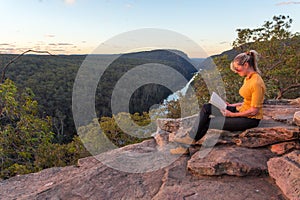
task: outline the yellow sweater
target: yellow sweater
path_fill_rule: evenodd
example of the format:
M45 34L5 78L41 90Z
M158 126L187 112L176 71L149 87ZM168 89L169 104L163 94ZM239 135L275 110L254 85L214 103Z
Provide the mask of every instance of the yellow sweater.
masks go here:
M239 93L244 99L242 106L236 108L240 112L246 111L252 107L255 107L259 109L258 113L254 116L249 116L249 118L263 119L263 114L262 107L264 99L264 96L266 89L264 82L260 75L257 73L252 73L250 76L245 78L244 81L243 86L240 88Z

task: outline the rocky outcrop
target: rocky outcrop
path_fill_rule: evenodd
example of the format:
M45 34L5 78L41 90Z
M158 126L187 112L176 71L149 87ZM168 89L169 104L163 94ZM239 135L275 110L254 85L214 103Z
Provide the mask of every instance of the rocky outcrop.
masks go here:
M272 158L267 162L270 176L276 180L276 184L280 187L283 192L289 199L294 200L299 200L300 198L300 151L294 151L281 157Z
M267 145L283 142L297 140L299 137L299 128L297 127L272 127L268 128L264 127L266 128L257 128L249 129L245 131L240 134L238 140L237 138L236 144L240 146L249 147L253 148L254 147L258 147L269 146Z
M273 103L265 105L265 116L259 127L242 132L233 132L210 129L205 137L189 148L190 155L184 156L174 156L169 153L169 149L178 146L171 141L176 134L185 135L190 131L196 116L180 119L161 119L157 120L158 128L153 138L140 143L128 146L103 153L97 156L80 159L77 165L59 168L51 168L36 173L14 177L0 182L0 189L1 199L158 199L187 199L232 200L239 199L268 200L297 199L299 194L299 129L294 123L291 117L296 111L300 111L300 106L296 104ZM168 160L173 161L168 164Z
M192 174L199 175L225 175L223 174L238 176L245 176L249 175L256 176L263 175L267 174L267 161L274 156L269 150L265 149L262 150L258 149L251 149L247 148L230 146L231 147L217 146L210 151L208 155L202 158L200 150L194 154L188 162L188 168Z
M274 165L280 168L279 161L275 159L282 159L286 160L286 158L277 156L285 155L290 152L294 152L300 149L299 139L300 137L300 130L298 126L296 117L300 110L300 106L299 101L269 101L264 107L264 118L260 123L259 127L246 130L242 132L233 132L218 130L209 130L205 137L193 145L189 147L190 152L192 155L188 162L187 167L190 173L196 176L218 176L222 175L247 176L260 176L268 173L270 169L271 164L266 164L277 161ZM155 138L160 138L163 145L173 141L175 135L183 136L189 133L192 124L187 125L186 118L185 119L167 120L159 119L158 133L163 133L164 137L157 134ZM295 195L297 196L300 190L300 184L284 185L284 181L289 179L286 177L281 177L281 172L277 170L273 176L278 186L287 197L293 199ZM299 158L293 160L294 165L290 167L286 163L285 175L290 169L295 173L291 175L291 181L299 183L295 179L299 179L300 168L299 153L293 156ZM196 116L191 116L189 120L194 123ZM169 123L171 126L173 128L168 128Z
M296 112L295 113L293 119L293 121L296 125L300 127L300 111Z
M300 98L294 100L290 100L270 101L272 100L267 101L265 106L264 107L264 119L267 120L272 120L270 121L271 123L273 119L274 120L278 122L283 122L287 125L294 125L293 121L294 115L296 112L300 111Z
M300 149L300 142L298 141L291 141L289 142L284 142L272 145L269 147L272 152L278 155L282 155L297 149Z

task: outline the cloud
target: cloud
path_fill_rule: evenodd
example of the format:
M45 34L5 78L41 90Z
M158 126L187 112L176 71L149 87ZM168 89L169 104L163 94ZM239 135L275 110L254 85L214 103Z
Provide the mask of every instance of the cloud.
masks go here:
M47 45L56 46L68 46L73 45L75 44L67 43L50 43Z
M230 42L225 41L221 41L223 42L218 43L222 45L223 44L228 44Z
M6 48L1 48L0 46L0 53L3 54L19 54L27 50L29 49L21 48L10 48L12 47Z
M300 4L300 1L284 1L286 2L282 2L275 4L278 6L286 5L295 4Z
M10 51L14 50L14 48L0 48L1 51Z
M64 45L62 46L69 45L74 45L70 43L57 43L57 45Z
M77 1L75 0L64 0L65 3L71 5L75 3Z
M63 49L49 49L49 51L56 52L65 52L65 50Z
M11 44L5 43L1 43L0 46L9 46Z
M51 38L56 36L51 34L47 34L43 36L48 37L50 37Z

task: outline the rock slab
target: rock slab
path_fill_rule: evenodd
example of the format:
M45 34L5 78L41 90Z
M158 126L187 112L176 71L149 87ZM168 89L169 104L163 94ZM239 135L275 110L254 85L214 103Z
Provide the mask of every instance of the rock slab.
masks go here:
M296 125L300 127L300 111L296 112L295 113L293 119L293 121Z
M203 158L201 154L202 152L201 150L194 154L188 162L188 169L192 174L197 175L229 175L242 176L251 175L256 176L263 175L267 174L267 161L275 155L267 149L260 150L256 149L252 149L240 147L233 146L231 147L215 147Z
M267 162L268 168L269 173L272 178L275 179L276 183L280 188L285 195L287 197L291 200L299 200L300 198L300 151L298 150L292 152L281 157L272 158Z
M300 164L299 153L299 127L289 122L295 112L300 111L299 104L288 105L282 103L276 104L264 105L265 114L260 126L249 131L241 132L232 132L210 129L204 138L188 149L195 149L191 156L179 156L163 168L161 164L170 158L169 148L173 147L172 137L178 134L183 135L188 133L195 120L195 116L178 119L161 119L157 121L158 128L157 132L153 134L154 138L138 144L130 145L101 154L94 157L90 157L79 160L77 166L47 169L37 173L19 176L6 180L0 180L0 199L93 199L158 199L173 199L232 200L240 199L267 200L299 199L299 168ZM122 171L118 167L112 167L115 160L122 163ZM125 172L123 166L128 166L133 173ZM141 173L141 169L148 171L148 166L152 169L147 172ZM144 155L156 155L153 157L144 157ZM266 175L269 169L270 176Z

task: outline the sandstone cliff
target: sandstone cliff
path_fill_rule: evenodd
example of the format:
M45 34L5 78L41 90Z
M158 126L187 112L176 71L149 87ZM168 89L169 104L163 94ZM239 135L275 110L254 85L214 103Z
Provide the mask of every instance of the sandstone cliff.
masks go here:
M108 161L104 164L94 157L85 158L78 161L78 165L61 168L50 168L37 173L14 177L0 182L0 189L1 199L183 199L232 200L239 199L264 200L300 199L300 158L299 131L297 113L300 109L300 104L296 102L275 102L264 105L265 116L259 127L242 132L231 132L216 130L209 130L208 135L196 144L189 147L190 155L175 156L172 162L165 166L159 164L164 163L167 158L173 158L166 153L158 154L162 156L150 158L149 162L156 166L163 166L153 170L144 167L148 158L142 158L131 167L143 170L132 173L112 167L107 167L117 158L124 162L131 162L124 159L125 155L134 155L138 153L154 153L164 152L171 144L173 148L172 138L177 134L186 134L189 130L195 116L182 119L161 119L157 121L158 129L153 139L147 140L139 144L131 145L99 155L100 160L105 157Z

